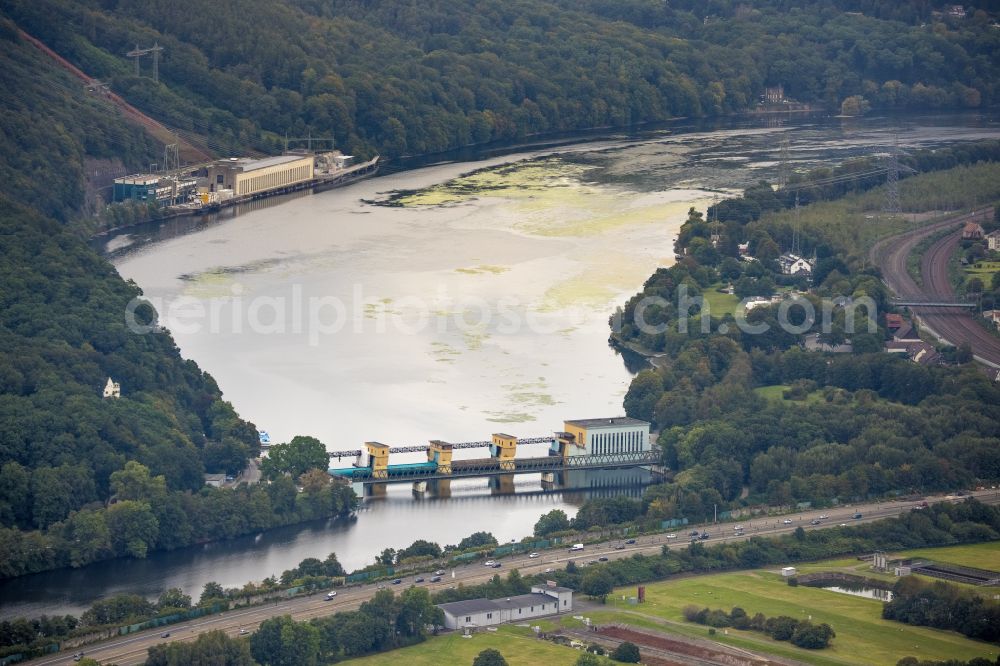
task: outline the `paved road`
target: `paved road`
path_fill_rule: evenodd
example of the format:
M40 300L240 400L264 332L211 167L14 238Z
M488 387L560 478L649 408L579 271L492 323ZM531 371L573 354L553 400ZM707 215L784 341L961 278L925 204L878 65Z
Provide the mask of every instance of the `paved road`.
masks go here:
M970 221L981 221L993 216L993 208L987 208L959 216L880 241L872 249L870 254L872 262L881 269L887 285L901 298L954 300L956 296L948 275L948 263L961 239L961 226ZM944 341L957 346L966 341L970 344L977 360L1000 368L1000 339L985 329L969 311L952 308L911 307L912 311L920 318L922 325ZM922 257L921 264L922 285L917 285L907 270L907 260L917 244L929 236L953 227L957 230L935 242Z
M451 569L440 583L422 585L436 591L461 583L468 584L486 582L491 576L517 568L524 574L542 573L549 569L563 568L570 559L583 566L602 557L613 559L632 556L637 553L656 554L663 545L680 548L688 546L688 532L696 528L710 534L707 544L744 540L752 536L781 534L793 531L800 526L806 529L818 529L877 520L900 514L913 508L916 502L883 502L832 509L810 511L779 517L760 518L743 522L744 536L735 536L732 523L683 527L674 537L667 534L639 538L636 544L617 549L623 542L616 540L587 547L583 553L569 553L564 549L543 551L537 559L524 555L502 558L503 567L495 570L475 563ZM326 601L323 593L252 608L240 609L82 647L86 655L100 661L127 666L144 663L149 647L162 642L194 639L199 633L219 629L234 637L243 629L253 632L266 618L287 614L299 620L327 615L338 611L355 609L377 591L376 584L341 589L334 600ZM39 665L72 664L74 649L67 652L26 662ZM973 492L981 501L1000 505L1000 490ZM414 576L408 576L401 585L388 587L397 591L412 583ZM943 496L926 498L929 503L955 499ZM822 515L828 515L817 527L808 524ZM856 511L864 515L859 521L850 518ZM163 632L170 632L169 638L160 637Z

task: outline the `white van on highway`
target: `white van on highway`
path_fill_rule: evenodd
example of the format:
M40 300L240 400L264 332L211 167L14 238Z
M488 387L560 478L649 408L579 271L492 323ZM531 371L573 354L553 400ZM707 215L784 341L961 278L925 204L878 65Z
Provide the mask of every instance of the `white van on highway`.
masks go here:
M574 544L569 550L572 552L583 551L585 546L581 543L577 544Z

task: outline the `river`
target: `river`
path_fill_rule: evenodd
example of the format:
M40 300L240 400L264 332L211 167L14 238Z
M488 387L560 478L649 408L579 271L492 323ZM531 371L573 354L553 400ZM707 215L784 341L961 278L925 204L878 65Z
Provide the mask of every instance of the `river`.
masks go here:
M451 162L391 174L319 194L291 196L244 213L205 221L173 221L150 231L129 231L106 240L103 247L123 277L135 280L159 310L184 355L213 375L239 413L282 442L299 433L317 436L333 451L355 449L370 439L394 445L482 440L501 430L524 438L550 434L566 419L618 415L632 374L608 343L608 317L658 267L672 263L672 242L691 205L699 209L761 179L776 180L783 156L789 169L804 169L886 149L896 137L904 150L1000 135L995 118L965 115L887 119L754 119L711 130L678 127L461 162ZM384 496L367 500L355 520L293 528L132 561L98 564L79 571L58 571L0 583L0 617L78 612L99 597L123 591L152 595L172 586L196 597L210 579L232 587L280 573L302 559L336 552L348 570L368 564L385 547L402 547L419 538L450 544L477 530L489 530L502 541L526 536L541 513L559 507L572 516L580 502L598 492L641 494L646 472L598 472L574 480L574 489L543 490L537 476L518 477L514 488L473 480L452 483L450 497L417 496L406 486L392 486Z

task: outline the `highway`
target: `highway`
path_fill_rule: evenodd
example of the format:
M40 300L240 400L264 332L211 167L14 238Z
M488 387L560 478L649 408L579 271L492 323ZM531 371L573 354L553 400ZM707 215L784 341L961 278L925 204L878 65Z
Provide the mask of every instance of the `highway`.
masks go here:
M885 282L900 298L934 298L940 300L954 300L956 296L948 275L948 263L961 239L960 227L971 221L980 221L993 215L993 208L986 208L939 222L880 241L871 250L870 256L872 263L881 268ZM974 319L975 315L965 310L914 306L910 309L918 316L923 326L943 341L957 346L965 342L969 343L977 360L995 367L1000 367L1000 338L992 334ZM923 285L917 285L907 270L907 262L916 245L929 236L952 227L956 228L955 233L947 235L934 242L921 259L921 277Z
M735 536L733 523L689 525L679 529L671 539L667 533L637 538L637 543L616 549L624 543L617 539L594 545L588 545L583 553L569 553L565 548L542 551L537 559L524 555L499 558L503 565L498 570L476 563L448 569L441 583L420 583L434 592L461 583L470 584L485 582L495 574L504 575L515 567L523 574L542 573L549 569L563 568L570 559L582 566L604 557L616 559L640 553L649 555L656 554L664 544L674 548L688 547L688 533L695 529L708 532L711 538L701 542L709 545L747 539L752 536L776 535L793 531L800 526L807 530L833 527L843 524L853 525L898 515L913 508L918 502L881 502L802 512L776 517L758 518L738 523L744 527L742 536ZM264 619L287 614L300 621L356 608L364 601L372 597L381 585L398 592L411 584L416 575L409 575L398 585L374 584L341 588L333 601L326 601L324 592L256 607L239 609L121 637L25 662L39 665L72 664L74 653L82 652L101 662L127 666L144 663L150 646L163 642L192 640L203 632L219 629L232 636L239 635L240 630L254 631ZM971 493L985 503L1000 504L1000 490L987 490ZM928 503L956 500L950 496L926 497ZM829 516L816 526L810 525L810 520L819 519L821 515ZM856 512L864 514L862 520L851 519ZM429 579L431 574L419 574Z

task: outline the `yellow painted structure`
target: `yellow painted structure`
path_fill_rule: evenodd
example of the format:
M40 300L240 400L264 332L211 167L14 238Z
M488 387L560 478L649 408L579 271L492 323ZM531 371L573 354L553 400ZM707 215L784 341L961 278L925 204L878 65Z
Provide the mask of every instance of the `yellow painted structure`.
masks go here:
M236 197L249 195L289 186L313 179L315 158L311 155L282 155L260 159L241 159L235 158L217 161L208 166L207 171L209 191L218 191L224 189L231 189Z
M365 442L365 448L368 458L368 466L372 471L372 478L379 479L384 479L388 478L388 467L390 446L376 442Z
M581 453L585 447L586 437L586 432L578 428L573 428L579 432L556 432L552 450L564 459Z
M452 460L453 448L452 444L438 440L431 440L427 451L428 461L437 463L437 473L442 474L452 474Z
M500 433L494 433L492 436L492 443L490 448L492 457L496 458L500 464L500 469L505 470L513 470L515 466L514 460L516 456L517 444L517 438L508 434Z

